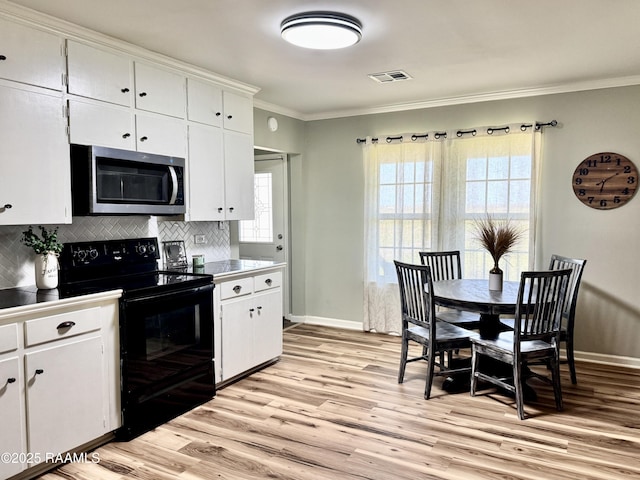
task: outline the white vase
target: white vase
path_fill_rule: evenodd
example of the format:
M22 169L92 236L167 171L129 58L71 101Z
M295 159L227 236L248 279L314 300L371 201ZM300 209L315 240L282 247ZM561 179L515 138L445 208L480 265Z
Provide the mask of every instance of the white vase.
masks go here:
M503 273L501 269L496 265L493 269L490 270L489 275L489 291L502 291L503 287Z
M35 259L34 266L35 264L35 275L36 287L39 289L52 289L58 287L58 275L59 265L57 256L54 252L50 252L43 254L38 254Z

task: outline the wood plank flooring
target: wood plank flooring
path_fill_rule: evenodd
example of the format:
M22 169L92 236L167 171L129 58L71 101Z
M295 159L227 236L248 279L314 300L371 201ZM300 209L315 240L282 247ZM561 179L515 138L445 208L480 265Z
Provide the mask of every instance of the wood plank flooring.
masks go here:
M279 362L219 391L214 400L130 442L114 442L97 449L99 463L72 462L42 476L42 480L147 480L264 479L311 480L468 479L591 480L640 478L640 370L578 362L578 385L572 387L566 365L561 366L565 411L556 412L550 387L533 379L530 383L539 395L536 403L524 404L528 419L519 421L512 398L487 390L473 399L468 393L448 394L440 388L443 379L435 377L431 400L424 400L425 368L423 362L408 364L404 384L396 384L401 340L397 337L314 326L300 325L284 331L284 354Z

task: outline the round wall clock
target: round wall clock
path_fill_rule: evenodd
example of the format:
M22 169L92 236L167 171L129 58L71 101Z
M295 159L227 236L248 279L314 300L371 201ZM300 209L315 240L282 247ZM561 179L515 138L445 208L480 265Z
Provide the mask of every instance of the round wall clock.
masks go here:
M575 195L582 203L592 208L603 210L618 208L628 202L636 194L638 179L638 171L633 162L623 155L611 152L603 152L591 155L583 160L576 168L573 175L572 184Z

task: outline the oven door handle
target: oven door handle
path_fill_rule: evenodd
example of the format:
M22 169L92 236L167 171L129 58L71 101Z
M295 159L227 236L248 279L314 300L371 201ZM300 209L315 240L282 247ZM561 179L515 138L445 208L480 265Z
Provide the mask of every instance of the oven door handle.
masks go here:
M177 291L152 293L148 295L138 296L127 298L125 292L125 296L122 300L122 304L127 305L138 304L155 300L160 299L174 298L175 299L182 298L186 296L198 295L200 294L207 293L212 294L214 288L213 284L195 287L192 287Z
M174 205L176 201L179 187L178 182L177 174L174 166L168 166L168 168L171 178L172 187L172 191L171 196L169 202L170 205Z

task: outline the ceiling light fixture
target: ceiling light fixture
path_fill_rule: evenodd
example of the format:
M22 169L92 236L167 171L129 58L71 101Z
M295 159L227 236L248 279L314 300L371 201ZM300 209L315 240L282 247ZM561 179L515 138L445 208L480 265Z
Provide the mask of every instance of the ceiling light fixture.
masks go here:
M313 49L341 49L355 44L360 41L362 34L362 26L357 19L345 14L330 12L307 12L287 17L281 24L281 35L288 42L301 47Z

